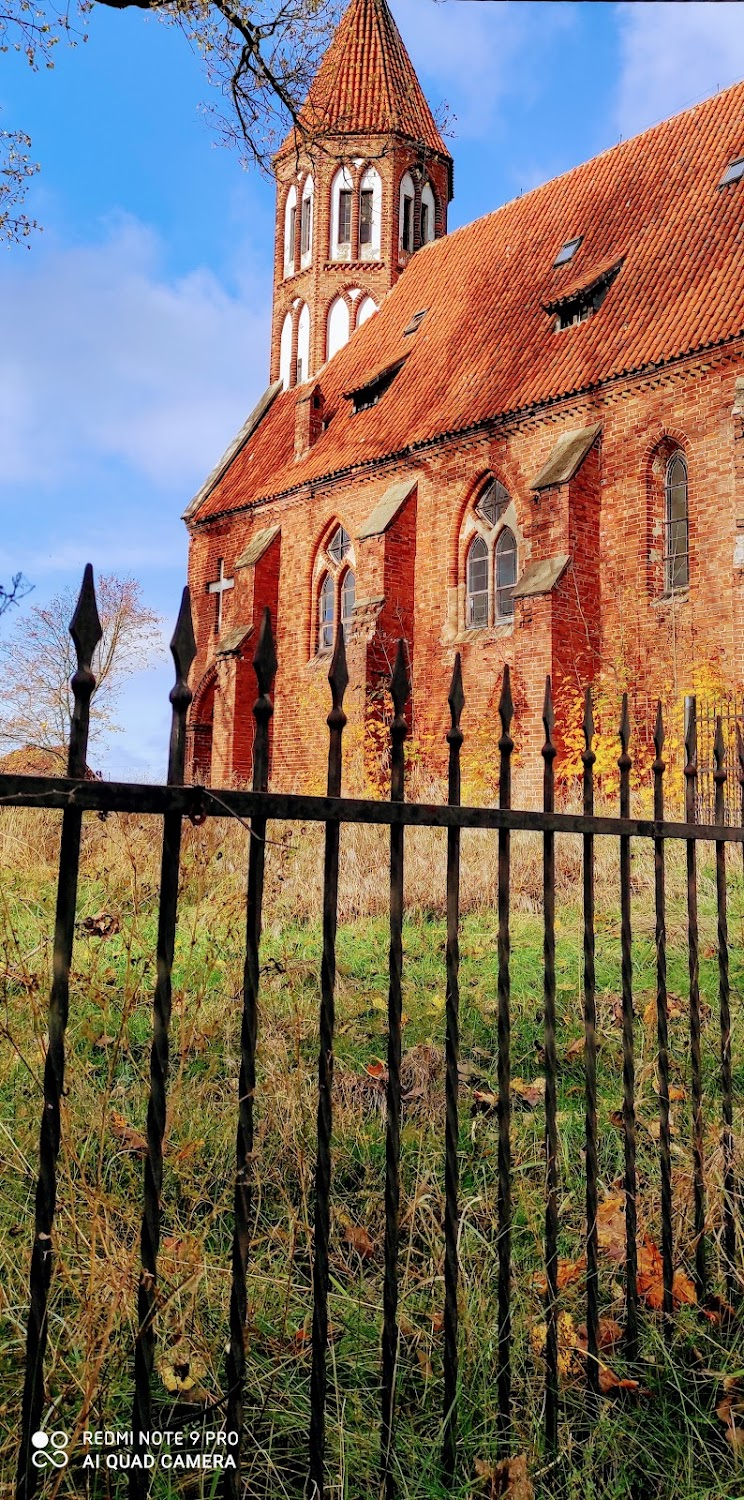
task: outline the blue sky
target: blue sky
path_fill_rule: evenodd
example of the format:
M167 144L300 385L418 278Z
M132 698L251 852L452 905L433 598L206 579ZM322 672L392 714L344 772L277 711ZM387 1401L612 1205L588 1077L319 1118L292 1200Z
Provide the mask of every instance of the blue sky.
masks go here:
M165 764L171 671L166 645L185 579L187 538L179 515L267 384L273 237L273 186L216 144L201 106L210 96L200 62L179 32L137 12L115 13L94 5L86 24L90 40L72 50L60 43L54 70L33 74L18 57L2 57L0 128L28 130L42 171L32 184L30 207L45 229L25 247L0 251L0 516L0 581L21 568L36 586L27 606L78 580L87 559L98 572L133 573L164 622L162 658L129 683L120 703L123 728L100 757L110 774L160 777ZM495 3L477 0L391 0L396 18L432 105L446 100L455 118L450 147L456 161L451 227L460 225L744 75L744 8L737 3Z

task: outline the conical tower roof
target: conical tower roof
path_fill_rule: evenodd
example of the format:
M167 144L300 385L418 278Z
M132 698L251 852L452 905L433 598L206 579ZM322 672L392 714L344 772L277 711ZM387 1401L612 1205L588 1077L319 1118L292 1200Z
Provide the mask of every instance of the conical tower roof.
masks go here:
M438 130L411 61L386 0L351 0L312 84L300 116L301 127L312 137L320 135L398 133L449 159L449 154ZM297 132L293 129L281 148L282 152L296 144Z

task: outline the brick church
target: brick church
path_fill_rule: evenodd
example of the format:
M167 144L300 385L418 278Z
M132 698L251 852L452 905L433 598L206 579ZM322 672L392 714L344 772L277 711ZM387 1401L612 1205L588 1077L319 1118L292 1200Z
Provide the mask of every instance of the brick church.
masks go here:
M270 385L186 513L198 649L189 733L192 777L226 783L250 776L255 679L251 664L262 610L269 606L278 644L271 784L287 790L318 787L324 781L329 658L337 630L344 630L349 668L347 751L350 758L370 753L387 709L385 682L397 638L407 642L412 683L411 735L435 768L444 764L447 693L456 651L462 658L466 703L464 761L495 756L498 696L505 662L512 668L517 739L538 772L544 678L550 672L561 712L587 683L605 680L642 702L693 690L695 667L704 661L731 690L744 683L744 84L737 85L448 235L454 168L385 0L351 0L305 103L300 134L291 133L275 157L277 195Z

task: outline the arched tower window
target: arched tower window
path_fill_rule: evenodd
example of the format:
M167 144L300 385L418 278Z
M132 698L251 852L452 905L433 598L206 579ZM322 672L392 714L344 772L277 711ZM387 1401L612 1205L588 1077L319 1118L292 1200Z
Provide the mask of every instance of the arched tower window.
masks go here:
M414 226L415 192L414 184L411 175L406 172L401 181L399 197L399 243L402 250L408 252L412 252L414 248Z
M326 350L326 358L329 359L348 342L350 334L350 318L348 305L343 297L338 296L332 302L328 312Z
M297 191L294 184L290 189L286 199L284 227L284 277L294 274L296 257L297 203Z
M353 189L351 176L347 167L343 166L337 170L331 185L331 209L330 256L331 260L351 260L351 229Z
M359 327L377 312L377 305L372 297L366 295L361 300L358 307L356 317L356 326Z
M372 167L368 167L363 173L360 184L359 221L359 254L361 260L376 260L380 258L381 244L382 195L382 183L378 172Z
M512 619L514 612L513 592L517 574L517 553L515 536L507 526L499 532L495 549L495 619L499 620Z
M302 269L310 265L312 258L312 226L313 214L314 186L312 177L308 176L305 180L302 192L300 230L300 264Z
M310 342L310 314L307 304L303 304L298 320L297 341L296 383L300 384L308 378L310 373L309 364Z
M289 389L291 380L292 332L292 315L289 311L285 317L282 324L280 343L280 358L279 377L283 384L284 390Z
M422 246L435 238L435 200L431 185L426 181L421 194L420 221L420 239Z
M684 455L678 450L672 454L667 463L665 478L664 559L664 585L666 593L673 593L688 587L689 577L688 469Z
M319 624L318 647L320 652L331 650L333 646L334 636L335 594L335 586L333 577L327 572L323 578L319 593Z
M469 628L487 626L489 610L488 569L488 547L484 538L478 534L474 539L470 547L467 558L467 590L466 623Z

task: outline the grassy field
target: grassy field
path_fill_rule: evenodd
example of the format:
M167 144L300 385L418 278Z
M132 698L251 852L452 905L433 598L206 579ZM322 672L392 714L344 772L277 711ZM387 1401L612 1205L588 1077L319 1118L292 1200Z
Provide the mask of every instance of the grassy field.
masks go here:
M71 999L47 1387L53 1408L44 1425L69 1431L76 1457L42 1492L46 1495L123 1495L126 1477L83 1473L78 1462L83 1429L130 1426L131 1379L158 883L158 839L136 820L112 817L85 830ZM247 835L240 826L215 822L186 832L174 993L155 1410L160 1427L198 1427L223 1390L230 1257ZM309 1410L311 1223L315 1143L321 830L275 828L269 853L263 946L256 1168L258 1190L250 1270L247 1495L277 1499L302 1495ZM541 1449L540 1270L544 1212L543 1117L514 1097L514 1452L526 1453L537 1497L677 1500L744 1496L744 1462L717 1411L728 1379L744 1374L741 1332L689 1305L679 1310L672 1347L664 1348L657 1314L643 1310L641 1392L603 1401L597 1421L588 1420L578 1360L565 1351L559 1465L548 1467ZM386 1051L387 944L385 831L356 829L342 835L338 981L328 1453L329 1497L362 1500L377 1495L377 1396L381 1311L385 1119L380 1066ZM407 914L404 937L404 1083L398 1452L401 1500L437 1497L442 1392L443 1210L444 839L433 831L415 831L407 847ZM0 824L0 1162L0 1484L10 1493L21 1378L55 891L58 824L53 814L6 812ZM496 1124L473 1096L495 1088L496 975L495 836L475 834L465 839L462 882L461 1369L459 1499L500 1493L488 1472L495 1458L496 1232ZM582 1038L580 848L559 839L558 962L561 1256L574 1263L581 1255L584 1199ZM612 1196L622 1172L619 914L616 849L602 848L598 860L599 1107L601 1195ZM655 1020L645 1012L655 996L651 853L638 849L633 868L640 1230L659 1244ZM683 868L670 850L668 927L676 1265L690 1270L693 1258ZM541 1077L542 936L539 842L514 837L512 1073L528 1083ZM700 882L710 1260L717 1280L721 1164L714 883L707 850ZM744 903L738 853L731 851L730 921L737 1150L742 1140ZM601 1309L605 1317L622 1317L621 1267L602 1254ZM216 1495L216 1477L173 1479L158 1472L153 1495ZM563 1294L571 1329L584 1322L584 1282L580 1267ZM615 1349L607 1362L619 1376L628 1373Z

